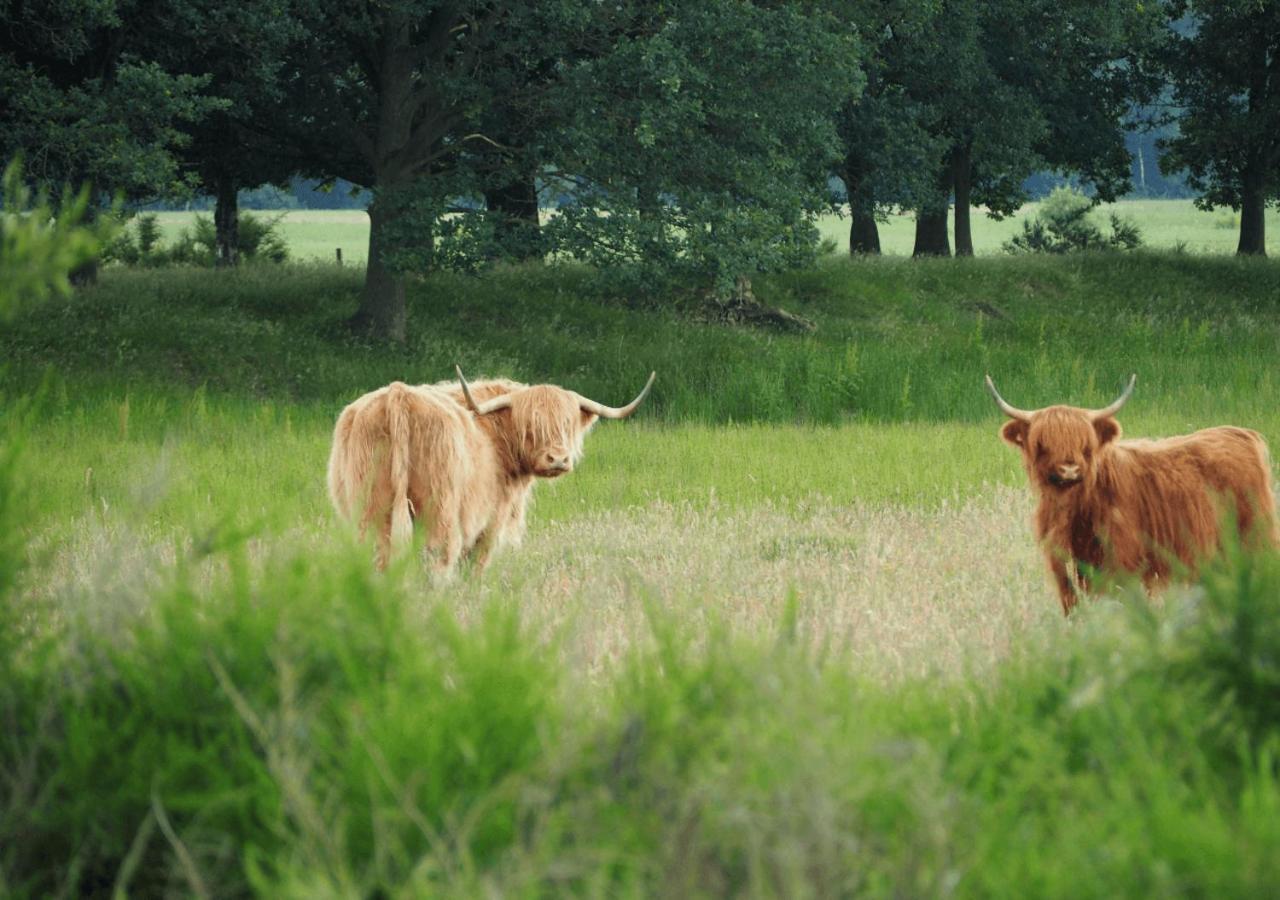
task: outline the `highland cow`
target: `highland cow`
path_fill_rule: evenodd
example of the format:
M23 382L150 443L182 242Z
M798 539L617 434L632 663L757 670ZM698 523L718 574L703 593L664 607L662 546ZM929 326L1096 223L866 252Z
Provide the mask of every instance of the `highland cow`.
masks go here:
M1033 524L1066 615L1077 603L1077 589L1090 592L1092 573L1112 576L1132 572L1150 592L1174 576L1194 577L1201 562L1222 550L1224 526L1235 531L1246 545L1276 545L1278 536L1268 452L1265 440L1255 431L1234 427L1216 427L1162 440L1119 440L1121 429L1114 416L1131 396L1137 378L1134 374L1118 399L1104 409L1093 410L1057 405L1033 411L1019 410L1004 401L988 375L985 384L1000 410L1011 419L1000 430L1004 440L1020 450L1031 485L1039 500Z
M328 470L328 487L334 506L342 517L358 521L361 538L372 528L376 534L376 565L386 567L393 548L411 542L415 523L425 531L425 547L437 575L450 576L462 558L469 556L477 568L483 568L494 549L519 543L524 533L526 507L536 478L556 478L571 471L581 456L584 436L599 418L621 419L630 416L647 395L657 374L653 373L639 395L625 407L608 407L556 385L526 385L497 378L468 384L458 368L459 383L413 386L397 382L364 395L346 407L337 420Z

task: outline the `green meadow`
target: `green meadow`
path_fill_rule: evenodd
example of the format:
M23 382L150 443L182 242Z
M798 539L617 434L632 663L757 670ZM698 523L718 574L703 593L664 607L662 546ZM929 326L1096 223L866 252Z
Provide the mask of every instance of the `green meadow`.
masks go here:
M0 894L18 896L472 897L477 896L1262 896L1280 880L1280 559L1237 556L1153 601L1125 584L1064 621L1030 535L1031 496L981 379L989 371L1011 403L1105 405L1133 371L1139 388L1120 418L1129 436L1156 436L1232 422L1280 443L1280 264L1221 255L1236 237L1182 203L1124 203L1160 250L1044 259L994 254L1004 232L981 225L978 260L828 259L814 269L758 280L757 296L818 323L802 337L717 325L643 297L617 296L580 267L501 268L478 277L434 276L410 285L410 335L404 348L372 345L346 332L363 273L322 262L227 271L106 269L98 285L24 315L0 330L0 407L6 433L0 535ZM626 402L656 369L654 394L630 421L599 423L574 474L537 488L526 544L448 585L433 585L410 557L382 576L329 508L324 479L331 427L344 403L391 380L444 381L458 362L467 373L559 383L610 404ZM283 221L296 257L362 256L360 214L291 214ZM896 253L910 228L894 220L883 237Z
M1239 215L1226 208L1209 212L1198 210L1190 200L1126 200L1100 206L1092 216L1106 229L1107 216L1113 213L1136 222L1148 247L1164 250L1180 249L1193 254L1233 254L1238 243ZM363 262L367 256L368 218L363 211L290 210L253 212L257 216L280 219L279 228L297 260L333 261L339 248L345 262ZM996 222L979 209L971 211L975 252L980 255L1002 254L1004 243L1021 230L1022 222L1035 216L1040 204L1028 203L1015 215ZM882 249L888 255L910 255L914 241L914 215L908 212L889 215L880 226ZM849 219L830 214L819 221L821 236L833 243L838 253L848 252ZM167 212L156 214L164 235L170 240L192 225L196 212ZM1269 253L1280 254L1280 225L1273 210L1268 212Z

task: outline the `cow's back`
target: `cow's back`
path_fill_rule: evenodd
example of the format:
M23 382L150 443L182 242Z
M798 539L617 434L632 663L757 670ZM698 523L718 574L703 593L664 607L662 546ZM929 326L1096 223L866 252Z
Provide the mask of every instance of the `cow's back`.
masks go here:
M338 417L329 464L329 490L336 509L348 518L354 516L358 510L386 499L382 495L391 490L392 438L394 416L400 416L405 446L394 449L405 456L408 466L409 496L416 508L424 498L426 481L451 482L465 476L461 465L466 455L467 416L451 399L429 388L396 383L367 393L347 406Z
M1238 533L1251 536L1255 530L1268 541L1276 542L1275 504L1266 442L1258 432L1228 425L1200 430L1191 434L1157 440L1122 441L1118 447L1125 473L1121 512L1159 546L1176 549L1176 555L1188 564L1221 545L1223 519L1233 515Z

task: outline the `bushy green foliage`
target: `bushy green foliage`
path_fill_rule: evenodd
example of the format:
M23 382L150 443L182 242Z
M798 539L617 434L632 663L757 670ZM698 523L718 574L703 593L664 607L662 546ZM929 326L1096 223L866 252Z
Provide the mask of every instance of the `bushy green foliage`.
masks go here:
M257 216L248 212L243 212L238 215L237 246L240 257L246 260L264 260L276 263L285 262L289 257L288 247L278 229L283 216ZM212 219L204 216L196 216L192 236L193 244L212 255L216 250L216 231Z
M1142 245L1141 232L1135 223L1114 213L1110 214L1111 234L1107 237L1090 218L1095 202L1073 188L1057 187L1043 202L1035 219L1023 222L1023 234L1014 236L1005 246L1006 251L1012 253L1065 253L1078 251L1115 249L1132 250Z
M50 364L71 381L71 392L114 397L156 388L166 397L205 385L210 394L299 402L327 418L361 392L397 379L419 382L449 378L456 362L471 371L565 384L605 402L624 402L654 368L660 373L644 419L674 422L989 422L991 401L980 388L982 372L991 371L1012 403L1103 402L1130 370L1142 378L1133 414L1164 413L1185 422L1272 414L1266 401L1275 377L1257 365L1280 338L1280 318L1272 300L1280 288L1280 267L1266 263L1136 252L1006 256L978 259L965 268L910 260L830 261L813 269L755 281L757 296L818 322L814 335L798 336L703 324L602 291L590 271L579 267L508 266L479 277L438 275L412 286L408 302L423 320L410 328L407 347L393 350L352 339L341 324L357 302L361 273L331 266L248 267L237 272L108 270L99 286L50 307L50 315L25 317L0 338L0 354L11 361L10 381L33 387Z
M88 207L88 192L65 193L55 209L45 191L34 195L24 181L22 165L16 159L7 165L0 180L0 195L4 198L0 212L0 320L6 319L23 307L41 302L53 296L66 296L70 290L68 275L75 267L91 259L111 233L111 225L105 221L88 228L83 223Z
M0 770L14 774L0 828L0 877L11 895L35 897L68 885L77 894L186 892L213 883L223 892L266 895L539 893L681 895L934 895L1147 896L1172 890L1249 895L1280 878L1280 719L1274 706L1275 622L1280 621L1280 560L1244 557L1210 573L1200 601L1175 601L1155 612L1141 599L1086 608L1071 630L1029 650L991 683L872 684L840 652L814 656L788 618L769 634L745 639L714 620L695 641L652 610L653 647L633 649L616 672L592 683L571 678L552 649L532 641L505 600L467 624L390 580L370 577L364 559L281 559L260 569L248 563L233 538L209 563L186 557L167 587L139 588L129 607L104 611L92 602L41 612L59 626L3 643L0 715L18 727L0 747Z
M126 224L104 250L103 259L108 262L118 262L126 266L158 267L180 265L212 267L216 258L217 236L212 218L196 215L191 229L183 229L167 247L160 242L162 237L155 213L138 215L131 230ZM281 216L261 217L245 212L238 216L237 243L240 258L246 261L263 260L279 264L289 258L288 246L279 231Z

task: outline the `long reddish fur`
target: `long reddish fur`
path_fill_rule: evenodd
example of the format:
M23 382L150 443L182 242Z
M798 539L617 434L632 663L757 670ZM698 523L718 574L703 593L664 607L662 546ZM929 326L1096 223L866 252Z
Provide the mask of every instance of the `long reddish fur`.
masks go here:
M1134 573L1150 591L1175 576L1193 578L1201 564L1223 548L1223 525L1229 522L1247 546L1280 546L1268 450L1263 437L1255 431L1236 427L1216 427L1162 440L1117 440L1121 426L1110 416L1090 424L1087 410L1055 405L1034 413L1029 424L1010 420L1002 429L1002 437L1022 450L1024 464L1039 501L1033 522L1065 614L1077 604L1073 575L1079 578L1084 589L1090 589L1088 578L1078 571L1080 562L1106 574ZM1061 453L1083 445L1089 446L1092 457L1080 484L1063 491L1049 483L1048 473ZM1038 459L1035 453L1042 446L1050 451Z

